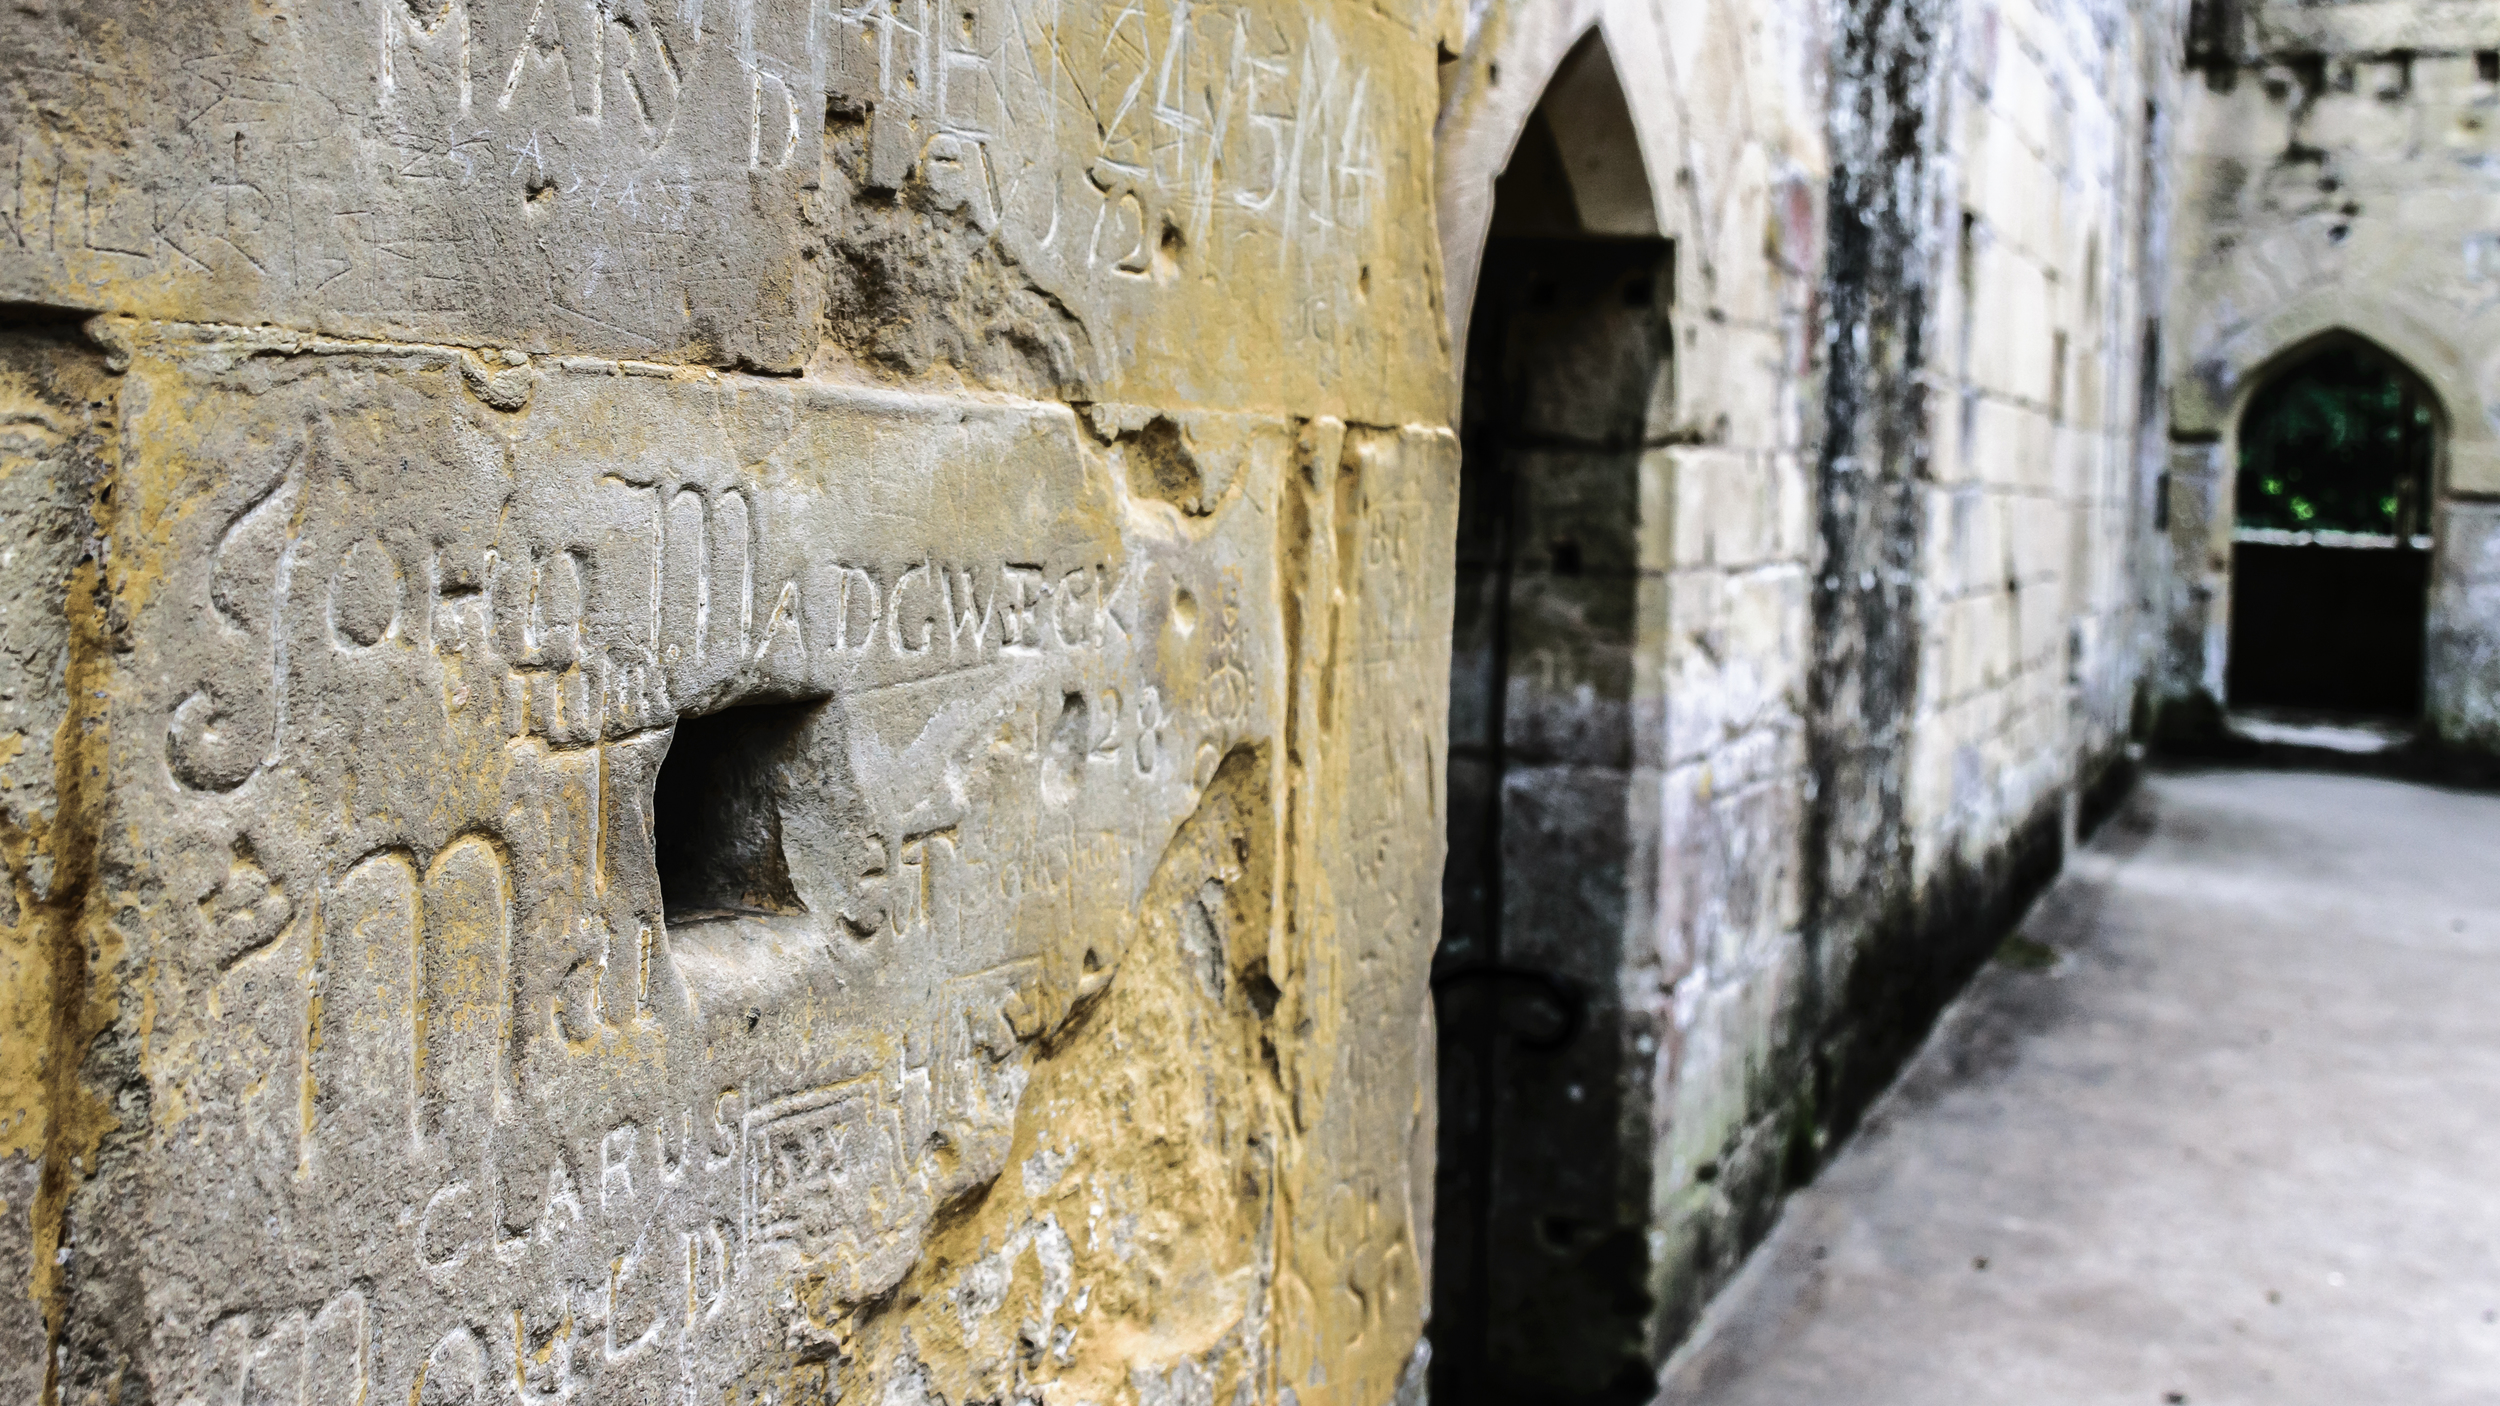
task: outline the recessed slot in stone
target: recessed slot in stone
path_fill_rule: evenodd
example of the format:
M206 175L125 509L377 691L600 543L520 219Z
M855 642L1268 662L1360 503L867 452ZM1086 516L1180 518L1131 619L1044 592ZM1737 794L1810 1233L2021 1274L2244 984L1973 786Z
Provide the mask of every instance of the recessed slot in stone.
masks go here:
M677 925L741 916L794 914L806 911L793 888L783 848L783 809L789 770L815 704L739 706L711 715L681 717L655 785L652 811L655 855L667 922Z

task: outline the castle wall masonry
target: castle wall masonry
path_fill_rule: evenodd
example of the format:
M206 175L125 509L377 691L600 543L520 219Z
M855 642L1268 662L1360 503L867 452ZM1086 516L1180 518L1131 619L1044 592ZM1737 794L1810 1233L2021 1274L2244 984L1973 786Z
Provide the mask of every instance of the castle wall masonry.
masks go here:
M1418 1402L1434 1381L1437 1225L1451 1213L1449 991L1491 975L1569 1008L1555 1107L1598 1079L1607 1118L1568 1216L1495 1176L1484 1240L1614 1295L1558 1397L1633 1396L2125 777L2132 729L2221 686L2231 417L2284 349L2347 330L2408 359L2447 417L2429 715L2453 746L2493 745L2494 465L2481 344L2493 52L2472 6L2068 0L1325 0L1317 4L983 0L393 0L146 5L107 0L0 14L0 1394L41 1403L1293 1403ZM1531 307L1529 229L1613 242L1644 358L1625 443L1548 471L1515 526L1543 625L1487 673L1462 592L1462 459L1487 312ZM1444 945L1465 748L1538 756L1497 780L1502 918L1564 944L1462 969ZM1562 444L1600 397L1575 362L1510 422Z

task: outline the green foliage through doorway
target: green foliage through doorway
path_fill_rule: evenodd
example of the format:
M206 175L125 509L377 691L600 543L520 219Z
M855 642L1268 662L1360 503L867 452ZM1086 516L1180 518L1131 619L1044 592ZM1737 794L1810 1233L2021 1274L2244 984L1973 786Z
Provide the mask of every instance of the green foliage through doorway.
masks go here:
M2252 399L2241 425L2236 523L2243 528L2362 533L2406 538L2428 532L2432 458L2437 431L2428 396L2404 368L2364 343L2344 342L2326 347L2277 376Z

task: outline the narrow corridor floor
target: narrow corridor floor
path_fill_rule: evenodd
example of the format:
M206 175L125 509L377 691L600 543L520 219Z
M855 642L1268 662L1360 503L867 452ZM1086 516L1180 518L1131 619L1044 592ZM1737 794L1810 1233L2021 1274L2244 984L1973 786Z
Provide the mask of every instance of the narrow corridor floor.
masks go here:
M1668 1370L1663 1400L1676 1406L1889 1406L2447 1403L2500 1402L2500 798L2355 777L2254 771L2155 774L2080 853L1840 1156L1790 1203L1778 1228Z

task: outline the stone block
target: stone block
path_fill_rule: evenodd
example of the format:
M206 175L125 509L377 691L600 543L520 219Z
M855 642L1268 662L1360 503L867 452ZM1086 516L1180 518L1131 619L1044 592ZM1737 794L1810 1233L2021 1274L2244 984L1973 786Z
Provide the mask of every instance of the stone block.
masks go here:
M128 812L133 900L163 915L167 946L144 948L159 1035L191 1058L149 1070L161 1107L146 1214L231 1231L139 1240L137 1270L201 1284L201 1319L305 1334L316 1367L389 1384L421 1372L505 1370L468 1328L497 1304L562 1305L568 1282L604 1283L599 1319L615 1351L558 1363L559 1382L612 1394L739 1371L738 1336L772 1311L756 1284L813 1272L833 1302L874 1300L910 1270L934 1208L1005 1156L1026 1038L1057 1025L1116 950L1061 946L1034 919L1051 905L1130 902L1162 838L1060 847L1029 824L1049 808L1171 831L1277 695L1255 675L1278 647L1257 615L1217 624L1227 604L1273 589L1243 558L1194 566L1124 531L1116 492L1062 411L681 377L625 379L616 364L525 365L516 408L482 399L463 357L308 350L271 378L216 346L133 365L136 514L114 530L120 552L166 566L165 586L134 597L108 770ZM676 782L765 827L756 853L679 851L670 765L700 720L709 746L755 747L753 780L727 783L718 763ZM288 1286L252 1273L259 1226L291 1224ZM361 1246L406 1235L416 1271L377 1277ZM212 1337L173 1379L228 1371ZM177 941L189 906L218 925L210 942ZM860 1035L810 1037L828 1017ZM671 1304L711 1305L672 1327Z
M2317 96L2299 122L2299 137L2306 145L2327 150L2362 150L2401 151L2418 138L2421 120L2419 104L2401 100L2404 80L2396 63L2356 63L2351 91L2340 91L2333 87Z
M1963 407L1956 407L1970 432L1963 440L1965 456L1957 466L1956 481L2003 484L2015 477L2017 456L2024 452L2021 409L2014 403L1999 396L1973 390Z
M863 1385L918 1359L858 1315L914 1278L964 1272L929 1246L939 1210L985 1188L995 1236L1037 1217L1031 1096L1076 1147L1113 1028L1166 1019L1255 1023L1318 998L1331 1034L1393 1062L1330 1118L1407 1118L1424 1073L1411 1063L1435 921L1453 448L1447 435L1202 415L1192 434L1227 490L1201 514L1131 492L1133 443L1097 441L1069 408L577 358L485 358L454 348L133 325L118 374L43 342L29 358L61 382L51 450L9 441L7 513L60 551L14 554L20 585L85 561L66 621L12 616L12 661L67 649L91 728L49 727L95 780L61 852L111 876L113 910L84 932L109 943L137 1116L70 1191L52 1231L81 1250L60 1350L69 1372L141 1372L171 1399L271 1392L390 1397L521 1380L546 1394L648 1400L836 1371ZM1373 778L1304 813L1350 970L1404 970L1379 1002L1304 982L1308 953L1273 948L1283 733L1295 713L1308 758ZM97 406L121 436L106 497L80 466ZM959 1388L1011 1369L976 1318ZM1180 1078L1268 1077L1196 1044ZM111 649L79 634L83 598L110 615ZM1325 494L1288 457L1297 439L1331 469ZM1329 685L1288 683L1287 659L1317 659ZM1276 522L1296 513L1311 529L1280 552ZM1189 1224L1234 1239L1211 1210Z
M1766 670L1803 652L1806 601L1803 576L1794 570L1774 569L1730 573L1722 599L1721 646L1724 661L1749 661Z
M1686 555L1687 532L1697 545L1699 525L1685 507L1684 496L1690 489L1679 467L1679 450L1671 447L1645 448L1638 461L1639 501L1638 563L1644 571L1669 572L1694 558Z
M1772 554L1782 561L1801 563L1809 560L1815 544L1815 505L1813 478L1803 457L1795 452L1779 451L1768 456L1765 468L1774 492L1776 532Z
M2032 583L2019 592L2017 657L2021 667L2062 683L2068 663L2069 650L2076 624L2072 595L2058 579L2051 577Z
M2028 403L2016 406L2012 417L2016 450L2005 465L2006 477L2003 481L2010 487L2040 494L2055 493L2058 488L2058 470L2057 441L2062 430L2045 405Z
M2050 259L2066 233L2058 217L2064 202L2064 182L2041 150L2019 140L1991 142L1983 157L1986 173L1985 200L1975 207L1985 223L1991 255L1982 262L1982 283L2003 270L2008 263L2043 263ZM2001 307L1994 298L1983 298L1992 307Z
M796 372L818 353L883 377L949 368L982 382L1077 399L1229 404L1252 381L1302 407L1392 425L1437 399L1446 380L1438 290L1387 270L1427 267L1434 223L1402 212L1429 208L1432 66L1346 59L1405 51L1415 32L1369 3L1263 9L1238 42L1194 41L1187 18L1164 15L1144 41L1142 14L1082 7L1046 15L999 0L881 9L768 0L706 5L453 3L306 13L120 1L0 19L0 53L21 56L0 119L15 165L0 301L378 338ZM1099 115L1069 92L1143 91L1150 70L1171 86L1162 99ZM1220 344L1205 338L1210 319L1255 306L1284 315L1230 318Z
M2033 582L2063 578L2068 572L2074 551L2078 511L2071 497L2018 493L2005 496L2004 508L2009 528L2005 574L2010 579Z
M1710 442L1750 448L1768 447L1776 438L1767 427L1783 424L1791 359L1781 333L1775 328L1729 322L1708 325L1698 348L1682 348L1676 367L1679 423Z
M0 267L0 296L57 305L240 323L268 320L329 333L798 366L813 352L823 303L804 261L804 187L813 182L823 91L805 92L807 26L771 25L742 37L725 14L671 11L629 28L592 7L449 6L433 10L272 12L216 6L98 5L71 11L13 11L0 33L0 50L24 59L5 120L39 175L18 186L17 212L40 233Z
M1512 578L1509 660L1505 712L1505 737L1512 756L1521 760L1628 768L1633 759L1637 588L1640 577L1519 573Z
M2003 129L1998 145L2025 153L2056 158L2063 124L2059 112L2064 97L2041 66L2042 51L2022 41L1999 44L1995 81L1989 89L1989 107Z
M2488 443L2457 443L2448 448L2446 490L2461 497L2500 498L2500 445Z
M1923 835L1936 835L1952 815L1955 802L1956 759L1969 744L1954 728L1955 714L1950 710L1935 710L1922 715L1905 786L1905 810L1910 823Z
M1641 547L1647 531L1642 517L1642 452L1629 449L1554 449L1515 450L1508 459L1515 483L1509 526L1521 570L1611 576L1642 570Z
M1772 717L1789 714L1802 691L1805 579L1793 568L1751 572L1739 577L1706 570L1680 573L1667 583L1669 648L1663 664L1666 716L1661 758L1679 761L1711 754L1729 739Z
M1779 544L1779 488L1754 453L1719 449L1670 449L1678 484L1677 566L1708 565L1724 568L1741 568L1760 564L1776 554Z
M1928 577L1932 589L1944 597L1954 597L1973 591L2001 587L2006 558L2003 496L1973 483L1963 483L1929 492Z

